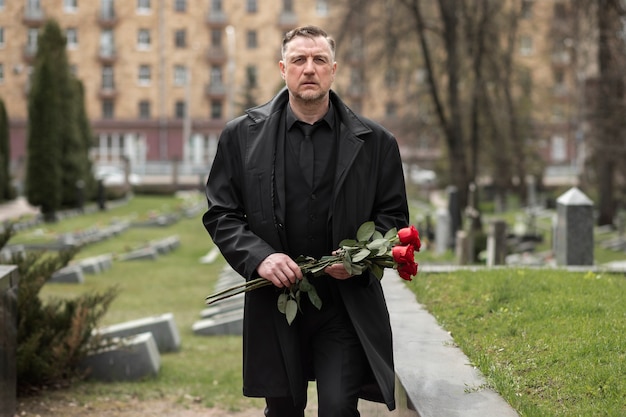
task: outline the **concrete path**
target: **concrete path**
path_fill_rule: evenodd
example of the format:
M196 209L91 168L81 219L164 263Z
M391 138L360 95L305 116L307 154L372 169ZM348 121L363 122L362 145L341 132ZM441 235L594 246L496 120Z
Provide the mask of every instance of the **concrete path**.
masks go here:
M12 201L0 204L0 223L9 220L14 220L18 219L22 216L31 214L34 215L39 214L39 209L28 204L27 200L23 197L19 197Z
M387 270L382 282L390 314L394 337L394 351L396 370L401 384L406 392L409 408L414 409L419 417L517 417L518 413L513 409L494 391L485 387L486 381L480 372L472 366L464 353L454 344L454 340L416 300L414 295L393 270Z

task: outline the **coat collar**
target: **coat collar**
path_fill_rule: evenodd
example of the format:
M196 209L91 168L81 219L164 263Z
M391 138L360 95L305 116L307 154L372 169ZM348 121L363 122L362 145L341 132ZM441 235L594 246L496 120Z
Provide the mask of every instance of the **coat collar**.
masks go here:
M360 136L371 132L371 130L341 99L332 89L329 93L331 101L339 115L341 122L347 127L350 132L356 136ZM264 104L247 110L246 114L256 122L261 122L267 119L271 116L284 110L287 104L289 97L289 93L286 87L283 88L270 102Z

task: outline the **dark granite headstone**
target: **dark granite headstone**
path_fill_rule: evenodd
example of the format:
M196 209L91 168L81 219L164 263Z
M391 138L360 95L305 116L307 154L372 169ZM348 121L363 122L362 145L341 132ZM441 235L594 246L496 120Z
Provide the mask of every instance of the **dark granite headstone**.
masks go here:
M592 201L581 191L577 188L573 187L557 199L557 218L555 248L555 257L558 265L594 265L593 206Z

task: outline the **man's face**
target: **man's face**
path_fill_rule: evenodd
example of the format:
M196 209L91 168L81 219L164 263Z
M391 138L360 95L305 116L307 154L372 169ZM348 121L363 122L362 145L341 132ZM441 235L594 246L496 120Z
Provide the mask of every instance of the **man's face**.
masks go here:
M292 96L303 101L319 101L326 97L331 87L335 77L336 65L334 61L330 46L325 38L321 37L311 38L297 36L287 44L284 59L279 64L282 76Z

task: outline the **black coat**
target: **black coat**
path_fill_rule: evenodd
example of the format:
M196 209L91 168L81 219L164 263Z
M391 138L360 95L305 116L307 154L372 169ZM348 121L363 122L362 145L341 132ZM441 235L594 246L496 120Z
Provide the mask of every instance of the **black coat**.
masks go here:
M284 251L286 239L284 227L285 188L284 183L284 137L279 121L288 101L288 92L284 88L273 100L264 105L248 110L247 114L228 123L220 137L217 152L206 187L208 210L203 217L203 223L228 263L247 280L258 277L256 269L260 262L271 253ZM341 240L356 237L356 231L362 223L373 220L380 232L408 225L408 212L403 171L397 142L391 134L379 125L356 115L331 90L330 97L340 119L339 141L333 198L330 210L333 243L337 246ZM244 395L256 397L288 396L306 383L306 377L301 371L297 332L289 326L284 315L278 312L276 305L279 292L270 286L246 293L244 313L243 358ZM386 403L390 410L395 409L392 338L388 313L380 282L368 272L338 283L339 291L366 353L372 372L372 385L364 388L361 397Z

